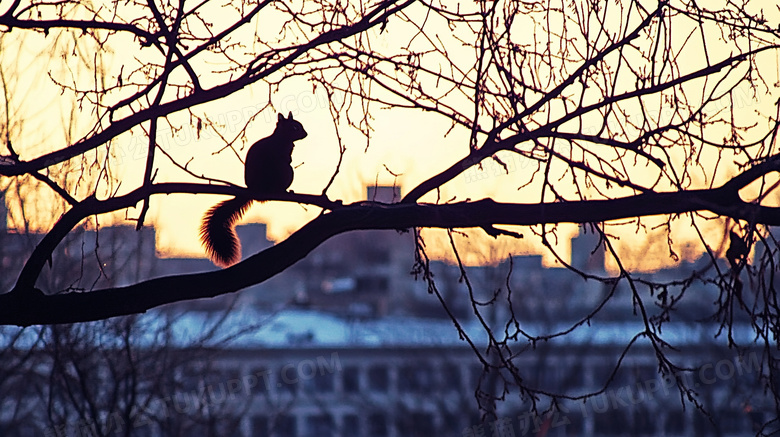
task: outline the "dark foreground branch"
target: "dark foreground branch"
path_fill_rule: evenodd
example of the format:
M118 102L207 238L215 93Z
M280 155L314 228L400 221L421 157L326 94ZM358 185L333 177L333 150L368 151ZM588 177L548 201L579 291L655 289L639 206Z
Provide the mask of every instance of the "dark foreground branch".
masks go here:
M98 320L116 316L141 313L158 306L179 301L218 296L260 283L285 270L329 238L346 231L374 229L403 229L415 227L446 228L484 227L494 225L531 225L545 223L577 223L600 222L642 216L673 214L707 210L717 215L771 225L780 225L780 209L747 203L740 199L737 191L756 177L778 168L780 161L770 161L749 170L750 177L741 176L717 189L662 193L649 193L620 199L540 204L507 204L486 200L443 205L421 204L383 204L364 202L345 206L319 216L281 243L263 251L229 268L219 271L157 278L129 286L82 293L47 295L38 290L19 286L10 293L0 296L0 323L24 326L35 324L69 323Z
M63 215L36 247L24 266L17 281L16 288L20 290L33 288L45 264L51 257L55 249L71 230L77 226L82 220L90 216L102 214L132 207L142 200L154 194L170 194L175 193L239 195L252 196L251 192L244 188L221 185L209 185L189 183L159 183L138 188L124 195L101 200L94 197L89 197L77 203ZM334 209L342 206L340 202L333 202L324 196L290 193L285 193L273 196L267 196L257 200L277 200L316 205L326 209Z

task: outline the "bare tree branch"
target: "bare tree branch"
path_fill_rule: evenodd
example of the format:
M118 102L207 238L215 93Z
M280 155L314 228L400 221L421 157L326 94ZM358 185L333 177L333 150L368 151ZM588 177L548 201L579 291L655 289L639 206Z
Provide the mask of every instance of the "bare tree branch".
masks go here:
M780 225L780 209L744 202L738 195L738 190L768 172L780 170L780 156L756 166L718 188L665 193L647 193L619 199L533 204L505 204L486 199L481 201L439 205L423 204L380 204L366 202L340 207L315 219L282 242L222 271L153 279L132 286L82 293L47 295L32 289L34 281L56 242L56 236L65 236L86 212L115 210L133 205L149 194L150 189L139 189L127 196L100 201L90 197L69 211L39 245L24 270L14 290L0 297L0 319L3 323L21 325L75 322L138 313L163 304L230 293L267 280L304 257L313 249L331 237L344 232L364 229L453 228L490 227L494 225L529 225L549 223L586 223L663 214L679 214L696 211L709 211L717 215L769 225ZM222 186L208 191L204 186L181 184L159 184L151 187L154 192L227 192ZM302 201L300 195L290 194L289 200Z

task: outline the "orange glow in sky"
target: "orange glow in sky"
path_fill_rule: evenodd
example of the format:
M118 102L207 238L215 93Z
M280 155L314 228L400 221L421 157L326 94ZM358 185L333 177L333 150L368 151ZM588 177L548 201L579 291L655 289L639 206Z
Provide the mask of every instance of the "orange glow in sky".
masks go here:
M193 108L193 114L216 122L221 138L206 130L199 131L189 114L175 113L159 126L158 143L179 163L195 174L243 185L242 160L251 144L273 132L277 113L290 113L305 126L309 136L297 142L293 157L295 176L291 191L318 195L334 173L339 157L338 139L325 91L312 86L305 78L295 77L270 93L267 85L260 82L223 99ZM443 170L468 153L469 132L458 127L450 131L450 123L442 117L426 112L383 108L376 104L373 108L370 141L342 123L340 134L346 150L340 170L327 194L346 203L364 199L367 185L401 185L403 194L421 182ZM0 58L6 89L13 119L12 132L24 160L77 141L95 120L89 113L79 120L80 109L73 99L65 98L49 77L62 77L85 68L84 54L56 62L40 54L59 44L67 48L74 43L65 37L24 34L17 32L1 35ZM531 181L538 164L530 159L504 153L500 157L511 165L508 172L492 161L485 161L483 169L469 171L444 186L438 195L441 201L479 200L488 196L498 201L529 203L541 202L538 181ZM157 228L157 250L164 256L205 257L197 236L203 212L222 199L216 195L179 195L154 196L147 222ZM627 220L609 225L606 232L617 237L615 244L630 265L648 271L670 263L669 249L660 218L643 218L640 226ZM139 187L146 161L147 134L136 127L110 143L110 182L97 182L101 190L121 194ZM542 253L547 266L555 263L531 230L524 228L522 241L503 237L495 240L480 231L469 231L469 238L458 237L458 243L467 249L466 261L473 264L495 262L509 254ZM319 214L317 207L279 202L255 203L242 222L268 222L269 239L279 241ZM22 189L28 211L24 214L34 229L45 230L63 209L44 185ZM705 251L685 218L672 224L673 246L685 258L692 258ZM98 168L86 168L74 160L61 169L79 199L89 194L86 186L76 186L80 176L100 181L104 176ZM198 182L158 153L156 182L179 181ZM777 99L769 94L754 101L746 88L740 99L741 111L748 119L755 110L770 111ZM100 53L109 83L114 80L128 56L118 48ZM721 183L734 174L726 156L725 169L712 176L706 165L695 175L697 184ZM568 240L578 232L577 225L560 225L552 239L566 259L568 255ZM446 258L448 243L442 232L429 232L431 253ZM125 218L136 218L140 211L134 210L100 218L100 224L126 223ZM723 236L724 221L714 220L700 224L707 235ZM777 78L777 58L766 56L762 73ZM644 165L630 169L631 178L640 181L652 177ZM22 227L22 216L18 208L11 204L10 226ZM374 35L379 49L392 50L392 37ZM435 203L438 193L430 193L421 200ZM574 196L571 187L562 187L562 194ZM236 140L233 148L225 148L225 140ZM700 60L682 57L680 62L696 63ZM765 198L766 203L776 201L776 194ZM451 56L473 56L465 51ZM269 95L271 106L257 114L268 102ZM9 181L0 179L1 190ZM97 156L105 159L105 148ZM715 161L715 155L701 159ZM563 166L555 170L564 175Z

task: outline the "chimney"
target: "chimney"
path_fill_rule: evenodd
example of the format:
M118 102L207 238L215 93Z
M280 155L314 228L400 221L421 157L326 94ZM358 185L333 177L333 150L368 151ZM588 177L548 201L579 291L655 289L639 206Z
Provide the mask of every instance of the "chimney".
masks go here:
M399 186L381 186L376 185L367 187L367 200L384 203L395 203L401 201L401 191Z
M265 223L250 223L236 226L235 231L241 242L242 250L242 259L244 259L274 245L267 238L267 228Z
M571 265L576 268L587 272L600 274L605 272L605 253L603 243L599 246L600 236L591 231L586 233L584 227L581 227L580 234L571 240Z
M5 193L0 191L0 233L7 233L7 218L8 212L5 201Z

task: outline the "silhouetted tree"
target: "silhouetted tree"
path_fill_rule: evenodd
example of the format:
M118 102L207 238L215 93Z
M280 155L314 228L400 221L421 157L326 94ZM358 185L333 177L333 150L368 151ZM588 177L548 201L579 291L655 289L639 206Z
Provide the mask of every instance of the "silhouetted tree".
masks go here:
M84 124L77 136L27 140L24 135L12 138L6 121L0 179L15 186L40 180L63 204L62 214L28 256L9 292L0 297L0 322L21 326L98 320L142 312L161 304L234 292L280 273L335 234L361 229L412 229L417 240L416 270L438 296L423 240L426 227L447 230L455 259L462 266L455 229L478 228L495 238L517 238L522 231L535 237L564 265L554 245L560 223L579 223L596 235L613 273L575 269L584 278L604 284L606 291L570 329L543 335L523 333L512 311L503 312L501 324L482 317L488 306L477 303L464 270L463 281L473 301L472 311L490 335L487 349L471 344L486 368L508 370L500 374L532 399L541 394L526 384L512 361L517 345L559 337L588 324L621 289L627 292L642 326L625 349L642 340L654 350L661 374L676 375L683 370L667 353L676 345L661 330L690 302L707 307L732 349L761 344L765 386L777 397L777 334L780 330L775 284L777 241L770 227L780 224L780 210L773 205L780 161L777 140L777 97L778 15L755 0L703 6L694 1L562 2L416 2L412 1L340 2L110 2L105 5L82 1L34 2L15 0L1 13L4 63L8 63L8 45L37 40L63 61L63 68L47 73ZM269 92L301 77L326 91L340 149L344 154L343 130L350 126L369 138L380 109L391 107L400 121L424 113L438 116L461 145L446 156L448 166L417 182L398 204L344 203L327 197L340 168L318 195L290 193L270 199L318 206L323 212L280 243L224 270L154 278L127 286L74 291L44 286L38 278L53 252L82 220L141 205L136 226L142 227L153 195L176 193L251 195L244 188L192 172L186 163L173 163L200 181L161 182L156 172L167 153L157 142L160 125L184 114L197 133L215 131L215 122L199 111L257 83L267 83ZM631 226L646 240L658 238L668 243L670 262L679 260L672 228L685 227L699 236L700 251L708 260L682 278L647 280L621 254L617 235ZM440 198L441 191L463 174L470 182L496 174L517 172L520 163L530 163L509 185L517 194L499 199ZM118 137L141 130L145 139L143 175L124 176L121 193L112 172L119 164L110 157ZM711 302L689 292L699 284L717 289ZM242 135L218 140L214 147L230 150ZM695 400L696 392L678 379L682 397ZM103 59L107 50L122 51L118 60ZM66 168L69 184L55 182ZM747 337L734 336L734 330L749 330ZM526 226L512 231L500 225Z

